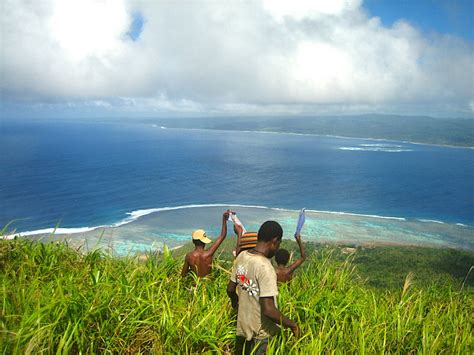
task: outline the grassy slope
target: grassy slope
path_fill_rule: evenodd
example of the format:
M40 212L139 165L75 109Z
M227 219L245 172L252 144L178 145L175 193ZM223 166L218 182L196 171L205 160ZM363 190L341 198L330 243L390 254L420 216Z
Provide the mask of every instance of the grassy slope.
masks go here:
M218 350L230 352L233 347L235 320L225 293L231 261L227 256L234 240L227 240L223 252L216 262L213 277L208 280L200 280L193 289L193 278L181 279L179 275L183 254L189 246L172 254L152 255L144 262L134 258L111 258L97 251L82 255L61 244L46 244L18 240L0 242L0 264L2 284L1 342L4 353L53 352L165 352L182 353ZM472 329L472 297L474 287L472 277L464 278L474 261L474 254L465 252L410 248L384 248L360 249L352 256L343 255L340 248L307 245L310 256L291 285L280 286L279 308L302 325L303 336L296 340L286 331L271 343L271 348L294 352L315 353L337 349L340 353L387 352L468 353L473 346ZM414 273L413 279L406 278L407 270ZM294 249L294 243L286 242L288 248Z
M355 269L355 274L362 278L365 286L388 289L398 289L402 287L408 273L413 273L415 282L423 286L427 286L434 282L440 284L452 282L462 282L469 271L470 266L474 266L474 253L452 249L438 249L432 248L389 246L366 248L359 247L351 257L343 252L344 246L338 247L334 245L323 245L315 243L304 243L307 255L316 255L320 257L324 253L331 252L331 259L341 263L350 258L352 265ZM220 259L232 261L232 251L235 246L235 236L229 236L217 252ZM293 252L293 258L299 258L299 253L297 245L294 241L284 240L281 247ZM173 255L177 258L183 258L185 254L193 249L192 243L188 243L181 248L174 250ZM471 277L467 278L465 284L474 287L474 269Z

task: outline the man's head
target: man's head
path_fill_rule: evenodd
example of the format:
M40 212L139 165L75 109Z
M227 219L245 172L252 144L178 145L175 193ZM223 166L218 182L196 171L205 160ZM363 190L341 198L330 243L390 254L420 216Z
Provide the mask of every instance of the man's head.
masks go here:
M290 255L287 249L278 249L275 255L275 261L276 261L278 265L284 265L284 266L288 263Z
M211 240L206 236L206 232L204 230L201 229L193 231L192 235L192 239L195 246L200 246L204 247L206 243L207 244L211 242Z
M259 244L264 244L268 248L267 257L272 258L275 254L275 253L279 248L282 239L283 233L282 228L278 222L272 221L265 221L261 226L258 232L257 240Z

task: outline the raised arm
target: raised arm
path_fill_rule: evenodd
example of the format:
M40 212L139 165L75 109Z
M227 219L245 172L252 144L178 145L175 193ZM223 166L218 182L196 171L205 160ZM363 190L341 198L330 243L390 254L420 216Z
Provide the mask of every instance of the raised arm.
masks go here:
M270 319L277 324L290 328L295 336L299 336L299 329L297 324L293 321L285 316L276 308L273 297L261 297L259 300L263 315Z
M242 225L238 224L234 224L234 227L237 232L237 240L235 250L235 256L239 255L240 247L241 238L243 234L243 229Z
M300 252L300 258L298 259L292 264L288 267L288 271L292 273L297 268L304 262L306 258L303 244L301 240L301 234L300 236L299 234L295 236L295 238L298 244Z
M227 222L229 214L228 210L223 213L222 220L221 234L220 235L208 250L205 255L213 255L224 240L226 238L227 232Z

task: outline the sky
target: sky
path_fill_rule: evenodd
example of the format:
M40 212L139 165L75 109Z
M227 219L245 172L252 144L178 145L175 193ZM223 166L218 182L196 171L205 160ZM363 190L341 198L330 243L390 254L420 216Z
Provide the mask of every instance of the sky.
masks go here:
M342 115L376 113L446 117L474 117L474 2L470 0L263 0L259 1L229 0L146 1L136 0L43 0L39 1L1 0L0 5L1 16L0 87L2 117L155 117L259 115Z

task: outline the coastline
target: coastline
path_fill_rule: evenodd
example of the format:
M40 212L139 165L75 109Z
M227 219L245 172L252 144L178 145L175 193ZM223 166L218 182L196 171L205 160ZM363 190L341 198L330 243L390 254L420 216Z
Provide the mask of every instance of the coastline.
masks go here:
M298 210L282 208L271 208L264 206L225 204L195 204L189 205L138 210L127 213L127 217L111 225L79 228L48 228L35 231L17 232L8 234L2 239L12 239L17 236L33 239L66 240L74 245L101 246L113 250L120 255L151 250L162 250L165 245L170 249L180 247L187 243L193 229L204 228L211 237L218 235L220 228L219 216L224 209L231 208L237 211L247 230L255 230L264 220L273 219L278 221L283 225L285 239L292 239L297 220ZM406 246L419 246L462 249L474 252L474 242L471 237L474 233L474 226L470 225L433 220L358 214L343 212L307 210L306 211L307 220L302 233L304 239L309 242L364 246L383 245ZM179 226L175 221L185 221ZM233 234L230 229L229 236Z
M104 225L79 227L65 227L57 228L53 227L29 230L16 232L2 236L5 239L10 239L16 236L27 236L50 233L63 234L73 234L87 232L103 228L113 228L122 226L134 222L140 218L154 213L161 212L185 209L219 207L226 208L230 206L233 207L251 208L269 210L288 212L298 212L299 210L281 207L271 207L260 205L228 204L222 203L217 203L213 204L193 204L177 206L158 207L154 208L140 209L124 213L128 216L117 222L108 225ZM420 223L426 223L449 224L464 227L474 227L474 225L457 222L450 222L432 219L410 217L405 217L387 216L372 214L357 213L341 211L334 211L310 209L305 209L307 212L332 215L360 217L404 221L412 221Z
M152 127L162 129L168 129L206 131L215 131L234 132L253 133L276 134L288 135L307 136L323 137L334 138L346 139L365 140L369 140L383 142L389 142L398 143L419 145L439 147L447 148L466 149L474 149L474 146L470 146L454 145L434 143L412 141L383 138L363 137L332 135L312 133L293 132L283 131L255 130L224 129L218 128L205 128L187 127L189 128L181 127L173 127L159 126L155 124L152 124Z

